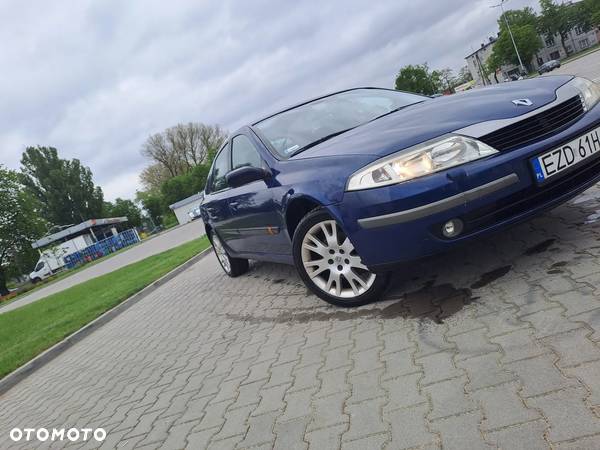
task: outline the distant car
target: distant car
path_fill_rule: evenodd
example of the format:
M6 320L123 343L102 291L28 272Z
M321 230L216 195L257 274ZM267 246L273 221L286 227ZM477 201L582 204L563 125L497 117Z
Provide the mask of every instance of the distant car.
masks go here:
M364 88L343 91L306 102L239 129L220 149L210 169L201 211L206 230L222 268L232 278L249 270L248 259L294 264L306 285L321 298L335 305L355 306L379 299L396 265L448 250L460 244L523 221L563 203L600 181L600 86L588 80L569 76L549 76L507 83L435 99L392 90Z
M550 72L556 69L561 67L561 65L560 61L556 60L550 60L539 67L538 71L540 75L544 73Z
M188 212L188 215L191 219L193 221L199 218L201 218L200 206L198 204L198 206L192 209Z
M152 235L157 234L164 230L162 225L157 225L150 229L148 233L150 235Z
M505 78L503 82L520 81L524 79L525 79L526 74L522 74L514 73Z

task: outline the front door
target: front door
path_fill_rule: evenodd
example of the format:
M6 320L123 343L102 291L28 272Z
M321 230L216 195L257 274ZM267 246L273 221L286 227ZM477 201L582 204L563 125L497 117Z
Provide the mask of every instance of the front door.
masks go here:
M229 190L229 205L231 218L228 222L227 240L228 246L238 253L249 254L259 254L263 253L284 254L290 249L282 229L283 223L279 209L275 204L271 187L272 179L266 179L252 182ZM254 142L246 134L239 134L231 140L231 170L246 166L268 168Z

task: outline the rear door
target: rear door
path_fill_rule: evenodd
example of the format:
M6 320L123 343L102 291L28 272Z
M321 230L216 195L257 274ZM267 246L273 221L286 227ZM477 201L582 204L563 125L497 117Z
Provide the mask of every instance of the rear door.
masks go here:
M202 204L203 216L204 221L209 224L223 241L227 231L228 220L230 220L230 212L228 204L229 200L229 190L225 176L230 170L230 148L228 142L219 152L215 158L208 177L205 192L205 196Z
M229 190L229 204L231 219L228 224L228 244L235 252L247 254L283 254L289 251L289 244L282 230L283 222L280 210L274 201L272 185L274 179L265 179L251 182L245 185ZM244 134L238 134L231 140L231 164L232 170L246 166L268 168L259 148L260 144L254 137Z

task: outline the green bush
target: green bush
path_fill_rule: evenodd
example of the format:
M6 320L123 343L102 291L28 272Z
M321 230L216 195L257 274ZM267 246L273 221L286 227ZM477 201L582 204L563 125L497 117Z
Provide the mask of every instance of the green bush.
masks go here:
M170 212L165 214L162 217L162 225L164 229L172 228L173 227L177 225L178 225L178 221L174 213Z

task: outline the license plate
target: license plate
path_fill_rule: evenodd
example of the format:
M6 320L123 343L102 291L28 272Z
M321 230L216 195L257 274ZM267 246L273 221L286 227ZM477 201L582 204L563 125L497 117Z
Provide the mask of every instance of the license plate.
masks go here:
M600 154L600 127L599 127L558 148L543 154L533 159L532 162L537 182L541 183L596 155Z

